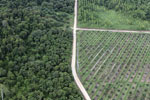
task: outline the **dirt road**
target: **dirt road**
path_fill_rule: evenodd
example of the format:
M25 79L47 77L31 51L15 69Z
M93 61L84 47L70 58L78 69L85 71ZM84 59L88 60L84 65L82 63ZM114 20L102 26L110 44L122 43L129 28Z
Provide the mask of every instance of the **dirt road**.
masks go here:
M72 69L72 73L75 81L81 92L86 100L91 100L87 92L79 79L76 71L76 35L77 21L77 0L75 0L74 16L74 21L73 36L73 43L72 58L72 64L71 65Z
M103 31L114 32L118 32L131 33L145 33L150 34L150 31L140 31L126 30L118 30L104 29L98 29L84 28L76 28L76 30L90 31Z

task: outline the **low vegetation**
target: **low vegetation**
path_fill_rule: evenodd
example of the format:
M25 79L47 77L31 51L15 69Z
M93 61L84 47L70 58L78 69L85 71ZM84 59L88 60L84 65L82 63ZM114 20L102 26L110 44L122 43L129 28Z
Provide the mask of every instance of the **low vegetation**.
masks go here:
M78 27L97 28L102 28L117 29L121 29L140 30L150 30L150 1L148 0L77 0L79 1L78 14Z
M137 33L120 33L102 32L82 31L78 31L77 36L78 40L77 41L77 63L78 73L82 82L92 99L93 100L149 100L150 98L150 93L148 90L150 86L150 72L149 74L150 68L150 39L149 41L150 36L149 34Z

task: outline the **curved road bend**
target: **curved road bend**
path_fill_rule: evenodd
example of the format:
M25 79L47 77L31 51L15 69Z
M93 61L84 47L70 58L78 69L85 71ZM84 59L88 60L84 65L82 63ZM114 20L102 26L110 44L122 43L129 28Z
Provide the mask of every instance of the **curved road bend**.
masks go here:
M84 28L76 28L76 30L89 31L101 31L114 32L118 32L131 33L143 33L150 34L150 31L140 31L126 30L118 30L104 29L98 29Z
M78 87L86 100L91 100L87 92L79 79L76 71L76 35L77 21L77 0L75 0L74 16L74 21L73 36L73 43L72 58L72 64L71 65L72 69L72 73L75 81Z

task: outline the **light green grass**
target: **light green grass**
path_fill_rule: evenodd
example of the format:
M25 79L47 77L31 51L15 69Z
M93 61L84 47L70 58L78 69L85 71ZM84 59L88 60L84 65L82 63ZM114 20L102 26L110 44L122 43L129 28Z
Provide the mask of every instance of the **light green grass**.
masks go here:
M95 28L102 28L106 29L104 28L111 29L118 29L135 30L150 30L150 21L146 21L136 18L136 19L132 17L129 15L124 14L120 12L117 12L113 10L108 10L103 7L101 7L97 6L96 8L95 6L95 10L85 9L84 8L84 13L80 11L80 7L79 6L78 27ZM80 16L82 15L83 17Z

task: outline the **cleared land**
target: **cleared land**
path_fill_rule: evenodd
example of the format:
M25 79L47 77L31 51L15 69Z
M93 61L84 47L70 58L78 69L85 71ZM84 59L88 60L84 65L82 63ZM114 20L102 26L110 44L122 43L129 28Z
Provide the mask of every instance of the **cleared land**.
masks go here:
M87 28L98 28L113 29L117 29L136 30L150 30L150 17L146 18L148 19L142 17L149 14L150 13L146 11L149 11L150 9L148 4L150 3L148 0L144 0L144 3L142 0L138 0L139 2L134 2L137 1L137 0L78 0L78 27ZM133 2L131 1L135 1Z
M88 92L92 100L150 100L150 66L150 36L149 34L127 33L120 33L102 32L82 31L78 31L77 34L77 70L81 80L84 86Z

